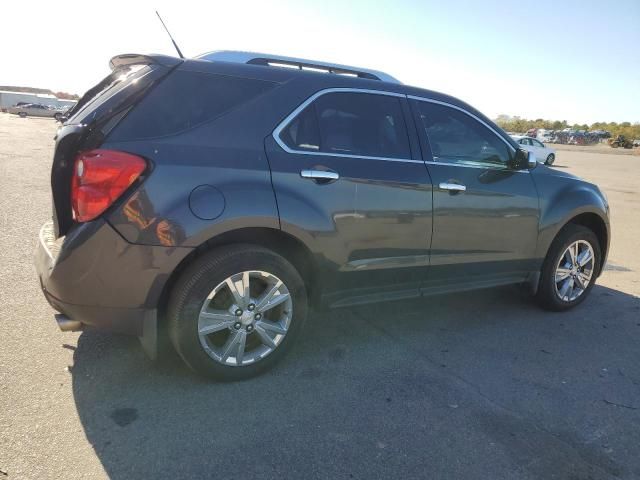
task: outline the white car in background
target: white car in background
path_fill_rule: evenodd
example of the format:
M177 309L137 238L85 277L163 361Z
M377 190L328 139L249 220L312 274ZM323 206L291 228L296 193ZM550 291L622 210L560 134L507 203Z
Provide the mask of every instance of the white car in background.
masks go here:
M554 149L548 147L537 139L524 136L511 136L515 141L520 144L523 149L533 153L538 161L547 165L551 165L555 162L556 152Z

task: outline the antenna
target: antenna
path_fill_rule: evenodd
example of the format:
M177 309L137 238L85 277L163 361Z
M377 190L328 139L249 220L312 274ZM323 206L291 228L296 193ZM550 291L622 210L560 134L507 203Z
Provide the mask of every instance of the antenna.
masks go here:
M157 10L155 12L163 26L165 30L169 36L180 58L184 59L184 56L176 43L161 17Z

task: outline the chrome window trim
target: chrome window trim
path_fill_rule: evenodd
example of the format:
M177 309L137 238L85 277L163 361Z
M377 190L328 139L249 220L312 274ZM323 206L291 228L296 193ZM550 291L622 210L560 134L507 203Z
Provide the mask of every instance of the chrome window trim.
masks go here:
M503 171L515 173L523 173L528 174L531 172L528 170L518 170L512 169L506 166L505 167L495 166L490 164L478 165L471 165L452 162L440 161L442 162L434 161L424 161L425 164L430 165L450 166L454 167L467 168L472 168L477 169L488 170Z
M288 115L285 119L280 122L273 132L272 135L277 144L287 153L307 155L337 157L376 160L409 163L425 164L423 160L359 155L348 154L330 153L292 149L284 143L280 137L281 133L296 116L315 100L321 96L331 93L358 93L380 95L402 98L408 97L404 94L379 90L351 88L328 88L319 91L312 95L308 98Z

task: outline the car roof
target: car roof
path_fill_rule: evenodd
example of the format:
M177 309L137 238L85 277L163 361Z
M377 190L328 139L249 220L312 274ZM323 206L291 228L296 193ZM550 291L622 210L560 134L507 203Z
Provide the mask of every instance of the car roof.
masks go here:
M255 63L246 63L239 61L200 58L184 59L162 55L125 54L113 58L110 63L113 69L122 63L157 63L188 71L236 76L256 79L283 84L288 83L295 84L300 91L306 91L310 95L321 90L336 88L351 88L355 89L388 92L428 99L457 107L472 114L499 132L501 137L509 141L514 141L488 117L464 101L443 93L422 88L404 85L385 73L367 69L367 73L378 75L375 80L370 74L364 77L315 71L306 69L281 67L277 65L270 65L262 61ZM353 69L353 67L333 65L337 68ZM291 57L280 57L294 61L303 61L303 59L291 59ZM516 141L512 146L516 149Z

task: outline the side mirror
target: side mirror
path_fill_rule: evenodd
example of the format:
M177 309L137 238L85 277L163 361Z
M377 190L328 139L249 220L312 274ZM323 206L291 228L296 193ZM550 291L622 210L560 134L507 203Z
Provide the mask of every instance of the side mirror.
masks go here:
M513 169L518 170L522 170L534 168L537 164L537 162L534 154L523 149L519 148L516 151L511 161L509 166Z

